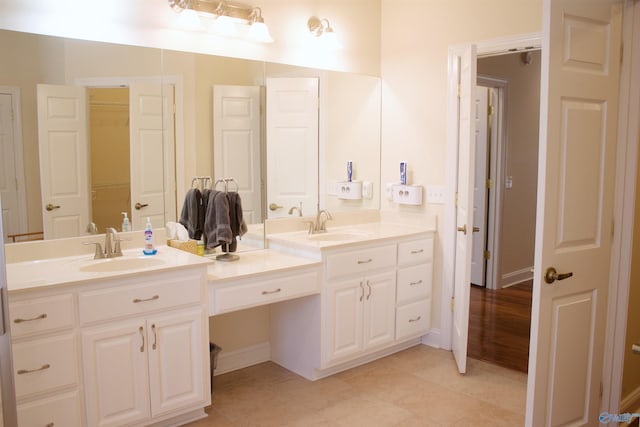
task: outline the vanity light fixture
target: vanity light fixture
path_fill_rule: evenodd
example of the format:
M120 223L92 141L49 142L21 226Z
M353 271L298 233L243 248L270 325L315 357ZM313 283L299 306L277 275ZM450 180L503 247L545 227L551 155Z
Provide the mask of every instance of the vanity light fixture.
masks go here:
M227 37L239 37L244 33L249 40L265 43L271 43L273 40L265 23L260 8L240 3L227 1L201 0L168 0L170 7L175 11L181 14L193 15L213 21L210 27L215 33ZM201 23L194 25L194 27L202 27Z
M308 19L307 26L311 34L316 37L321 37L322 42L328 47L335 49L340 49L343 47L336 35L327 18L321 19L317 17L313 16Z

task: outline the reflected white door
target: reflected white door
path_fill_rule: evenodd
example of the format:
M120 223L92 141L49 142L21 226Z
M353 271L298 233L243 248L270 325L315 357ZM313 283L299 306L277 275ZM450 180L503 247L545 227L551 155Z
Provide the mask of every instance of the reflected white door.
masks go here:
M476 45L469 45L459 57L460 65L459 126L458 157L457 197L456 228L457 226L455 264L452 350L460 373L466 372L466 366L470 293L471 267L473 228L473 190L475 163L475 127L473 94L476 78Z
M471 283L481 286L485 286L485 264L484 253L486 245L487 205L487 183L488 147L488 87L474 86L474 101L475 141L475 165L473 209L473 240L471 270Z
M578 426L599 424L600 400L612 231L618 83L620 56L621 4L608 1L546 0L543 4L543 37L541 93L541 120L534 284L526 423L533 426L549 426L566 425ZM574 273L571 277L548 284L545 280L545 272L553 266L559 273Z
M174 165L173 140L174 135L173 108L174 103L173 86L149 82L133 82L130 87L130 130L131 212L132 230L143 230L148 216L151 220L153 227L164 227L166 222L175 219Z
M48 85L38 84L37 89L38 127L40 166L40 178L42 198L44 237L46 239L78 236L86 233L87 227L90 221L90 195L86 92L84 87Z
M267 134L267 213L269 218L286 216L289 209L294 206L301 206L305 214L315 213L318 202L318 113L319 82L317 78L267 78L267 116L266 120Z
M14 234L20 232L20 216L18 200L18 191L16 179L16 166L17 164L15 156L13 108L13 98L12 94L6 93L0 93L0 152L2 156L0 160L0 197L2 201L2 221L4 233L3 238L7 243L7 234Z
M250 224L262 222L261 196L262 192L261 177L261 123L260 86L242 86L214 85L213 90L213 118L214 180L233 177L238 185L238 191L242 199L243 215L244 221ZM234 190L234 186L231 182L229 190Z

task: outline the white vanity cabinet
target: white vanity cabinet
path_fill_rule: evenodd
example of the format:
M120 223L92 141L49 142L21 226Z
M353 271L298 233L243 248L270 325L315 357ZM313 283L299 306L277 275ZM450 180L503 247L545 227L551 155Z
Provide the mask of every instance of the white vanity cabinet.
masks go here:
M326 256L325 314L324 364L328 366L351 358L375 348L383 346L395 340L395 305L396 283L395 279L396 245L383 245L333 253Z
M74 329L75 320L73 296L69 293L47 297L21 296L17 298L10 298L9 307L12 332L12 345L14 365L14 378L16 390L18 419L20 426L30 427L51 425L82 426L82 402L80 390L80 371L77 341Z
M176 273L148 276L145 280L83 292L78 295L80 316L87 417L87 424L93 426L147 425L189 409L196 409L209 403L208 337L206 324L207 320L203 294L204 273Z
M424 238L398 243L397 295L396 324L396 339L400 340L423 335L429 331L431 324L431 299L433 260L433 237Z

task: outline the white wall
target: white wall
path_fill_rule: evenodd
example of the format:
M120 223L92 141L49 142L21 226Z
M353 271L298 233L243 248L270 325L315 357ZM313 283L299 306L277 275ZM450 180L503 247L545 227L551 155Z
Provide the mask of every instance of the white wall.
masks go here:
M170 9L167 0L110 0L106 1L68 0L45 1L35 0L4 0L0 5L0 28L83 39L213 54L232 57L261 60L376 75L380 73L380 9L378 0L261 0L257 2L245 2L261 7L263 17L275 40L274 44L257 44L229 38L218 37L202 31L194 32L180 30L177 26L178 15ZM322 19L326 17L346 48L340 51L324 51L311 48L313 41L307 28L307 19L315 15Z
M447 86L447 71L448 47L452 45L542 31L542 2L538 0L382 0L381 63L381 75L383 82L382 105L382 154L381 177L382 183L399 181L399 161L409 161L409 183L445 185ZM383 199L381 208L385 216L421 222L435 214L438 225L443 223L443 206L426 204L419 207L397 206ZM434 277L432 325L436 329L440 327L440 305L442 286L442 234L437 237L434 264Z

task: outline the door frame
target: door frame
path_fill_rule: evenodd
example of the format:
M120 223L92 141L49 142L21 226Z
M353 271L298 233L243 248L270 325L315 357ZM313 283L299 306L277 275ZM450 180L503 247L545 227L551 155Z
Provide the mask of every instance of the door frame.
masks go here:
M504 171L506 163L506 146L507 100L508 82L505 80L478 74L477 79L477 84L497 91L498 104L494 112L497 123L496 129L492 128L490 144L489 177L493 183L493 191L490 191L487 209L487 225L486 246L491 255L490 259L486 261L485 285L487 289L498 289L498 279L500 260L500 248L501 224L503 208L503 194ZM496 143L493 143L494 134Z
M452 345L452 332L453 318L452 305L454 285L455 248L456 236L456 215L455 196L457 185L458 129L458 113L457 109L458 79L459 69L457 60L466 45L460 45L450 46L448 55L447 116L446 178L446 187L443 227L441 232L443 245L443 260L440 343L439 347L450 350ZM542 33L530 33L520 35L476 42L477 52L479 56L508 53L514 49L521 50L533 47L540 48L542 41Z
M16 86L0 86L0 93L5 93L11 95L12 102L13 118L12 122L14 139L13 141L14 147L15 177L17 180L17 193L19 218L18 233L26 233L28 229L28 223L26 192L26 183L24 171L24 161L21 104L21 97L20 88Z

